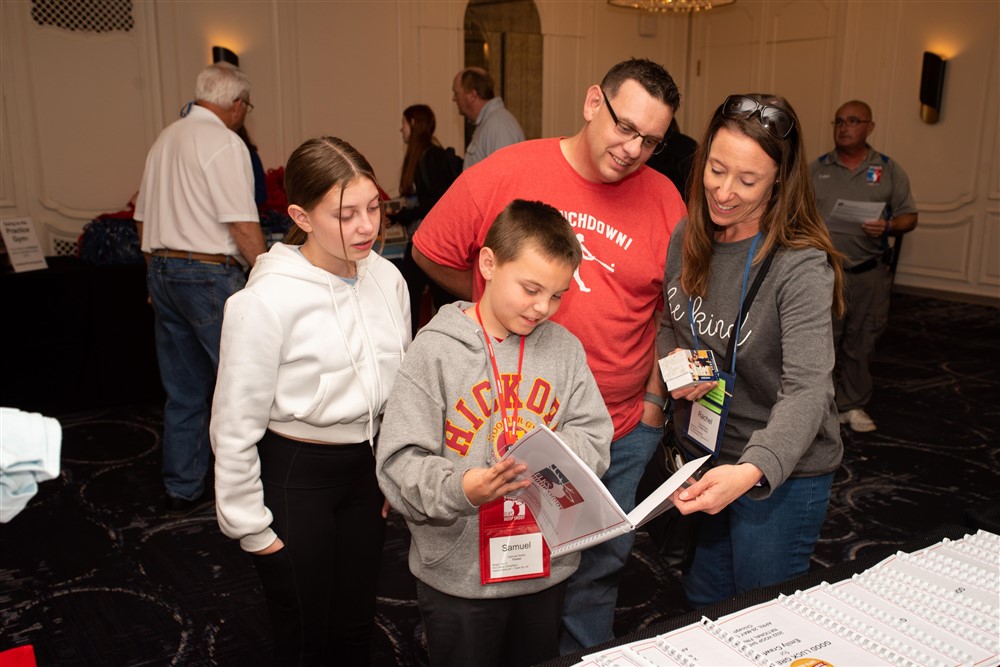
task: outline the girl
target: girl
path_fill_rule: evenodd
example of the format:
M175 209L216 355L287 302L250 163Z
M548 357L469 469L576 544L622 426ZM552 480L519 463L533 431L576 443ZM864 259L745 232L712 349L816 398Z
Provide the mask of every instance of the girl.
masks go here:
M400 197L415 198L416 204L403 209L391 217L394 223L405 225L410 239L424 217L447 190L461 171L461 158L457 157L452 148L444 149L434 135L436 124L434 113L429 106L420 104L409 106L404 110L400 130L404 142L407 146L400 177L399 190ZM412 259L412 240L407 245L403 258L402 271L409 287L410 301L418 315L413 317L412 335L416 335L419 324L419 308L424 289L430 287L437 308L456 299L435 284Z
M660 357L676 349L713 349L727 383L708 397L715 382L675 390L675 433L690 457L707 449L716 455L714 468L673 498L680 513L702 512L693 564L683 582L689 602L697 609L753 588L775 584L806 572L827 508L832 479L843 453L832 382L834 359L831 316L843 311L841 257L833 246L816 206L798 121L792 107L781 97L758 95L732 95L715 111L696 156L687 220L678 225L671 237L663 286L666 305L657 341ZM714 421L715 429L697 427Z
M221 355L210 431L216 459L217 512L221 530L253 555L272 620L277 661L283 664L367 665L375 605L375 588L387 514L375 480L373 449L384 406L410 339L409 295L399 270L371 250L382 228L382 208L372 166L351 145L334 137L307 140L289 158L285 172L288 212L297 228L258 260L245 289L228 300L223 325Z

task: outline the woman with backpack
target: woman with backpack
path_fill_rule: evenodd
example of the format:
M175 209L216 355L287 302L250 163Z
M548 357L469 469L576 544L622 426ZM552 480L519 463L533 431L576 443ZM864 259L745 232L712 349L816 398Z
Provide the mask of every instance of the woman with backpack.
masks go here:
M410 240L422 220L461 172L463 160L456 155L453 148L443 148L434 135L436 124L434 113L427 105L418 104L407 107L403 113L400 131L404 142L407 146L400 177L399 196L409 199L407 206L391 216L392 223L405 225ZM408 286L412 311L412 333L414 337L420 325L420 306L425 288L430 287L436 308L456 299L432 281L412 259L412 241L408 241L404 254L401 270Z

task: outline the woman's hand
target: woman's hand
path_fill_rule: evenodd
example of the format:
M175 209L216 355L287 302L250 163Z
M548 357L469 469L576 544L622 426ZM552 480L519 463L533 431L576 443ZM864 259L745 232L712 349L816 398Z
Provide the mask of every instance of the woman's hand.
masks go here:
M672 398L676 400L687 400L693 402L699 400L719 385L716 380L711 382L702 382L670 392ZM680 348L675 348L668 356L684 351Z
M704 474L701 480L693 482L688 486L677 491L672 497L673 502L682 515L700 511L713 515L718 513L754 486L763 476L759 468L751 464L745 463L736 465L724 465L713 468Z
M381 512L381 515L383 519L387 518L390 508L390 504L387 498L386 500L385 498Z
M671 392L671 396L676 400L681 399L693 402L698 401L719 385L716 380L711 382L702 382L680 389L675 390Z
M280 550L285 546L281 539L276 537L274 541L267 547L261 550L251 553L254 555L260 555L258 556L268 555L276 552Z
M508 458L488 468L473 468L466 471L463 476L462 481L463 490L470 502L477 507L510 493L530 486L530 480L515 481L517 477L527 471L527 466L516 462L514 458Z

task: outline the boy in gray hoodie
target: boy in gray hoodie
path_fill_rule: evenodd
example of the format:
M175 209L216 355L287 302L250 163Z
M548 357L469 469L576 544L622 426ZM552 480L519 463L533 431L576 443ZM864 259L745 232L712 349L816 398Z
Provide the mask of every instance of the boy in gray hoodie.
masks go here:
M569 223L551 205L515 199L501 212L487 234L477 265L487 285L479 303L460 302L443 307L417 337L407 352L386 407L376 457L377 479L391 505L405 517L412 535L408 565L417 579L418 599L425 627L431 665L529 665L558 656L558 636L566 579L575 571L579 553L551 559L528 509L506 496L528 486L526 466L511 459L498 461L508 446L540 423L555 431L598 476L608 468L613 427L579 341L563 327L549 320L570 288L574 272L581 262L581 248ZM518 554L520 567L505 573L496 563L504 558L489 537L518 531L531 555Z

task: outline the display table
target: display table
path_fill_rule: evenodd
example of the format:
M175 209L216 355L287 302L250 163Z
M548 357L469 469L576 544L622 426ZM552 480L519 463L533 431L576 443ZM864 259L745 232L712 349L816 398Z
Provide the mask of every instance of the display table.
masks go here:
M962 659L955 663L996 664L998 646L995 593L997 585L995 570L996 558L996 535L987 538L992 541L994 551L990 554L979 554L984 574L981 578L971 579L972 573L978 570L961 561L954 561L940 570L954 576L962 585L971 588L981 586L987 599L963 608L973 598L956 595L966 588L945 589L934 583L940 579L934 572L935 565L931 565L925 570L898 576L888 585L880 583L882 594L890 601L901 600L900 605L909 609L904 615L911 618L898 618L893 614L878 616L878 610L868 612L889 622L886 627L902 628L904 637L895 648L899 653L921 655L922 646L958 644L959 639L979 642L979 647L968 642L964 649L976 651L974 659ZM677 617L591 649L544 663L546 667L561 667L578 664L583 656L626 645L635 648L651 644L650 639L671 634L668 643L678 636L688 634L689 639L701 630L699 621L704 617L716 621L718 625L709 623L707 627L721 628L727 624L720 622L723 617L738 618L737 626L746 623L752 628L741 636L769 627L761 636L781 631L779 627L789 628L784 606L770 603L782 595L791 596L797 592L819 587L823 590L813 596L818 599L832 588L823 588L823 582L830 584L847 580L855 581L852 577L880 566L888 570L881 562L896 553L911 554L927 547L937 548L946 540L961 540L965 535L977 532L965 526L950 525L941 527L897 549L892 549L880 554L873 554L829 568L818 570L783 584L755 590L701 610ZM968 633L964 630L953 635L953 641L946 640L937 644L928 640L928 630L936 621L946 635L960 625L954 618L967 622L973 611L991 616L990 621L976 628L980 632ZM853 633L852 640L863 646L872 637L879 641L886 641L886 633L869 625L866 630ZM756 654L752 660L743 655L734 654L735 660L732 664L770 664L770 658ZM617 659L607 656L601 660L588 660L585 664L629 665L638 664L625 658ZM811 631L806 631L806 635L821 636L827 625L820 623L812 608L804 617L818 620ZM758 605L765 607L763 612L758 611L756 624L746 621L753 615L742 611ZM935 622L933 611L925 618L920 618L927 610L945 610ZM851 618L844 617L842 623L848 627L846 634L851 637ZM795 639L784 646L797 645L797 649L809 644ZM994 612L984 611L978 605L986 604L993 608ZM919 624L929 618L931 624L924 623L924 631L919 630ZM888 664L881 660L863 664ZM827 662L808 662L803 664L831 664ZM856 662L842 661L838 664L861 664ZM794 608L798 597L787 607ZM928 664L921 660L916 660L916 664ZM851 615L864 616L852 610ZM765 645L767 641L761 640L758 645ZM760 621L761 614L766 618L765 622ZM782 639L792 637L787 632ZM895 560L907 561L905 556ZM917 645L922 636L924 644ZM863 601L858 608L866 608ZM778 658L777 663L788 664ZM679 664L672 661L661 664ZM681 659L680 664L691 662ZM933 555L926 558L933 562ZM732 630L733 622L727 626ZM963 582L964 577L971 585ZM868 609L876 609L869 604Z
M47 257L48 269L22 273L0 272L0 285L5 313L0 340L4 354L0 392L0 405L51 415L153 399L162 397L153 338L153 311L146 301L145 265L94 266L86 264L74 257Z

